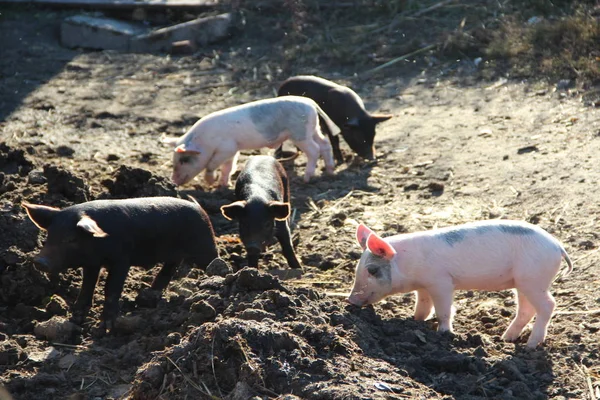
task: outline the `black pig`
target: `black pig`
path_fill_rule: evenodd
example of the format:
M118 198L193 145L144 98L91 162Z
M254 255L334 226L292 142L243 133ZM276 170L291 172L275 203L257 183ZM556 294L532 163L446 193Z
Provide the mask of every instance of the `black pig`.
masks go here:
M246 249L249 267L258 268L258 258L275 235L281 245L283 254L291 268L301 268L293 248L288 220L290 213L290 199L288 179L285 171L278 161L270 156L252 156L248 160L243 170L237 178L235 186L235 194L237 201L221 207L222 213L228 220L238 220L240 237Z
M340 129L344 139L352 150L360 156L367 159L375 159L374 139L376 125L391 118L391 115L371 114L365 109L362 99L352 89L322 78L314 76L296 76L285 80L278 90L278 96L293 95L308 97L314 100ZM339 145L339 137L332 135L325 124L321 120L321 128L329 136L334 156L338 164L343 163L343 157ZM281 146L276 153L281 155Z
M40 252L34 259L34 263L39 270L55 274L70 268L83 267L83 283L78 297L73 307L74 320L81 323L91 305L94 291L101 267L105 267L108 272L105 290L105 301L102 319L106 328L112 329L119 310L119 301L127 275L131 265L149 268L158 263L164 263L152 284L152 288L161 291L167 287L175 270L183 260L194 263L200 268L204 268L218 256L212 226L207 214L197 203L170 197L153 197L121 200L96 200L60 209L39 205L23 203L30 218L39 228L48 231L47 240Z

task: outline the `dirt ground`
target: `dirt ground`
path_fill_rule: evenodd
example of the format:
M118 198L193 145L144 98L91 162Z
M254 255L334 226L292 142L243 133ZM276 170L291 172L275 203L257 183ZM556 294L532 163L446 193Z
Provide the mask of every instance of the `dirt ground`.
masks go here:
M0 66L0 129L0 380L15 399L147 399L246 398L368 399L373 398L546 399L592 399L600 397L600 283L597 185L600 180L597 157L600 152L600 109L587 107L571 92L538 83L472 80L474 65L457 62L454 76L410 62L394 67L397 73L365 81L353 80L350 66L329 69L270 66L264 38L242 35L194 56L175 57L64 50L57 41L56 28L64 12L12 12L4 15L0 36L15 38L3 44ZM200 117L225 107L272 96L281 80L298 73L313 73L351 85L364 98L368 109L395 115L378 128L376 164L352 159L337 168L335 176L302 183L305 156L285 165L291 179L295 243L305 271L300 275L288 269L278 246L271 246L258 270L245 268L244 251L236 235L236 225L220 216L219 207L233 200L233 190L208 189L200 179L179 189L170 183L170 151L160 143L161 135L180 135ZM354 240L355 224L362 221L384 236L492 218L520 219L540 225L563 242L575 265L573 273L552 286L558 306L544 345L533 352L524 348L528 331L513 345L499 340L516 311L512 292L456 292L455 336L437 334L435 318L422 323L412 320L413 294L397 295L361 310L346 303L360 249ZM81 284L81 271L68 271L56 281L36 270L30 260L45 240L19 205L23 201L61 207L94 199L165 195L184 197L190 193L208 211L218 237L219 251L228 266L211 275L184 264L160 300L140 296L157 271L132 268L122 298L122 315L114 335L95 335L103 300L103 275L95 293L95 304L85 324L63 334L48 334L41 326L68 316ZM250 153L240 157L241 166Z

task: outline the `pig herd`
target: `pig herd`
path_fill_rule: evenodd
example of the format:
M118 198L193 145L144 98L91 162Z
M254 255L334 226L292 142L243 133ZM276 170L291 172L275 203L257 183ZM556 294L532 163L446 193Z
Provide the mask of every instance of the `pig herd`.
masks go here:
M563 257L569 266L561 274L571 273L572 264L562 245L552 236L537 226L519 221L495 220L382 238L361 223L357 228L356 239L363 252L356 268L354 285L348 301L355 306L374 304L390 294L416 292L415 319L426 320L435 309L439 331L452 331L452 305L454 290L495 290L516 289L517 314L502 338L514 342L535 315L535 322L526 346L533 348L544 341L555 303L549 289L560 270ZM203 269L218 256L213 229L207 214L196 201L166 197L120 200L96 200L62 209L23 203L30 220L48 233L46 242L34 261L35 266L44 272L57 273L68 268L84 267L82 287L72 310L74 322L81 323L91 306L96 283L102 266L108 271L101 326L111 330L119 311L119 300L131 265L146 267L163 264L151 286L158 291L165 290L179 264L185 261ZM367 113L360 97L351 89L315 76L297 76L282 83L276 98L256 101L212 113L202 118L182 137L162 140L174 147L172 181L179 186L188 183L203 170L205 182L212 186L217 180L216 169L221 168L218 185L226 187L235 171L238 151L270 147L280 156L282 143L288 139L308 157L304 178L307 183L315 174L318 159L323 158L326 174L333 174L335 164L345 161L339 146L339 133L356 154L367 159L375 159L374 137L376 125L392 117ZM235 201L220 208L225 218L238 221L240 238L245 248L249 267L258 268L260 255L275 237L290 268L302 268L292 245L290 230L290 188L286 172L277 160L270 156L251 156L235 182Z

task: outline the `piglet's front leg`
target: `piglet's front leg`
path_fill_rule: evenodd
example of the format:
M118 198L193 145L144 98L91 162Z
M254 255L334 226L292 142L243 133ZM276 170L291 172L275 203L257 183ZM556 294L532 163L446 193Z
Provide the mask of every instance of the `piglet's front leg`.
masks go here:
M454 286L450 283L440 282L432 287L427 288L433 302L438 323L438 332L453 332L452 323L452 318L453 316L452 309Z
M127 275L130 267L129 263L122 262L114 265L110 268L107 279L105 289L105 302L102 317L102 327L110 332L114 327L115 322L119 312L119 302Z
M101 267L97 266L89 267L83 267L83 282L77 299L72 310L73 314L72 319L73 322L79 325L83 323L88 312L91 307L93 299L93 295L98 278Z
M282 252L290 268L298 269L302 269L302 267L296 256L293 246L291 238L291 234L288 223L287 221L276 221L275 225L276 229L275 235L279 242L282 248Z

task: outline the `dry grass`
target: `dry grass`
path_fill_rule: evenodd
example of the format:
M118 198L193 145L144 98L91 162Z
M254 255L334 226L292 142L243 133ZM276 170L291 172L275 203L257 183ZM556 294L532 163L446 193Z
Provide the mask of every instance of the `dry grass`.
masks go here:
M519 76L528 77L534 76L541 77L546 77L552 80L565 79L576 79L586 83L600 83L600 49L598 45L600 41L600 22L597 17L583 12L578 12L574 15L570 15L557 19L546 19L534 24L524 24L513 19L506 21L496 33L494 38L487 49L488 56L497 59L505 60L513 73Z
M260 1L232 0L229 6L243 11L249 24L260 26L265 36L270 38L281 51L275 52L284 71L290 74L315 69L322 70L332 65L350 75L366 71L419 49L434 45L434 49L407 60L425 68L447 68L458 59L469 60L481 57L488 62L480 67L482 77L496 78L507 74L513 77L556 80L561 79L578 79L581 83L600 83L600 52L597 45L600 41L599 6L592 0L528 0L516 2L501 2L489 0L462 1L458 0L266 0ZM402 74L403 63L399 63L383 72L390 74ZM529 23L531 17L535 17L541 22Z

